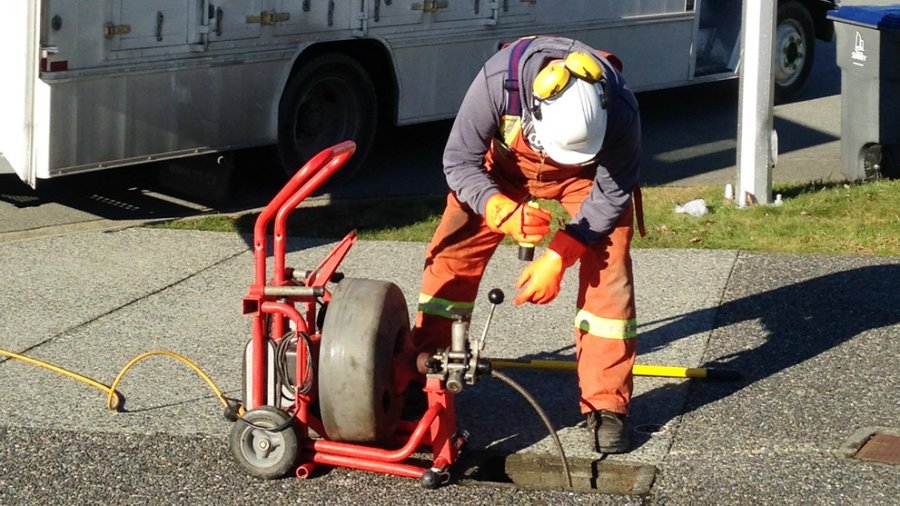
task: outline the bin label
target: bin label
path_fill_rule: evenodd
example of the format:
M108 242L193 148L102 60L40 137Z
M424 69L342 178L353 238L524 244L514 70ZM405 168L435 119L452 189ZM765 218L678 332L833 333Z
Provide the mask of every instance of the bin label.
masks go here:
M856 31L855 38L854 50L851 54L852 64L859 66L864 66L867 59L867 55L865 53L865 42L862 36L859 31Z

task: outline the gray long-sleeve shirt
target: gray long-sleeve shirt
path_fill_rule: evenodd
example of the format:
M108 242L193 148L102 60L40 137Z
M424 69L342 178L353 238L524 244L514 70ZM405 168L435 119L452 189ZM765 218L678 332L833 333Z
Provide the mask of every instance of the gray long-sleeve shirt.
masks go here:
M607 77L606 91L608 120L603 146L595 159L596 173L592 190L565 230L586 244L594 243L608 234L631 203L631 193L638 185L641 145L639 110L636 99L620 73L604 58L598 57ZM508 76L509 54L515 44L510 44L489 59L470 85L450 133L443 157L444 170L449 187L459 199L483 215L488 198L501 191L484 167L485 157L500 128L500 122L506 111L506 93L504 85ZM567 38L539 37L532 42L520 59L518 74L523 125L531 122L532 91L531 84L537 74L549 60L565 58L572 50L596 54L592 48Z

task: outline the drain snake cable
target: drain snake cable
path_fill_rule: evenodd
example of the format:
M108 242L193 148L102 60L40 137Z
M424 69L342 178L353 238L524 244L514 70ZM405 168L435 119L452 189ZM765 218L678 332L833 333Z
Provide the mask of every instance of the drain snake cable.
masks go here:
M548 417L536 400L525 388L508 376L496 370L491 370L490 375L508 385L522 395L534 409L545 425L555 445L561 460L563 474L567 488L572 491L573 485L570 469L567 458L561 442Z
M0 355L36 366L41 367L86 384L107 394L107 409L117 411L122 407L122 401L116 389L128 370L139 362L152 356L166 356L176 359L191 368L199 377L205 381L226 409L234 409L236 402L226 397L221 390L201 368L185 357L175 352L164 350L154 350L142 353L128 362L117 375L112 384L108 386L90 378L56 365L2 349L0 349ZM237 413L240 417L243 413L243 407L237 406Z

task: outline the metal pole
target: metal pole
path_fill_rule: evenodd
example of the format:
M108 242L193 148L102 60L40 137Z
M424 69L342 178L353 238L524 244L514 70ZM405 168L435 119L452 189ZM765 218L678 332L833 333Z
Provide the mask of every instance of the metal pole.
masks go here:
M637 376L683 378L715 379L726 380L737 380L741 378L741 374L737 371L701 368L692 368L676 366L648 365L635 364L633 368L633 375ZM577 362L569 360L527 359L490 359L491 366L496 369L524 369L562 371L577 371Z
M774 82L772 68L777 10L777 0L745 0L743 8L742 47L743 53L741 61L737 158L738 171L737 200L740 207L756 204L769 204L771 200L771 172L777 151L777 137L773 129Z

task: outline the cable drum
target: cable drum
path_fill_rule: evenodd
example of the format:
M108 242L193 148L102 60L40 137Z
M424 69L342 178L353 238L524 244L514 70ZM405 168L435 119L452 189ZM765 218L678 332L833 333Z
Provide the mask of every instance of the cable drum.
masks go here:
M395 393L393 378L395 351L410 328L408 311L405 299L399 287L389 282L355 278L344 278L334 290L323 322L318 367L318 383L321 418L328 438L334 441L363 442L384 441L394 434L403 405L403 396Z

